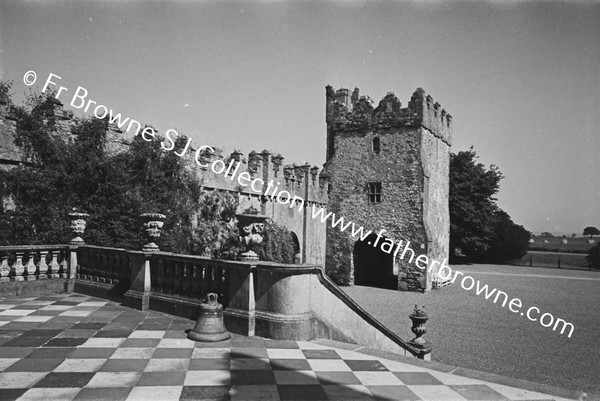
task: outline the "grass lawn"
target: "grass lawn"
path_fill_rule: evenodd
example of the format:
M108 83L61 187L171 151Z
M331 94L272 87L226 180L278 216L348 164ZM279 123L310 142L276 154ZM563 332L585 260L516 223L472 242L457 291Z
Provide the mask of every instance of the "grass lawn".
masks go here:
M560 259L561 268L572 268L587 269L589 265L586 258L587 254L568 253L558 252L529 251L522 259L512 261L509 263L524 266L529 266L530 262L535 266L558 267L558 259Z
M342 287L357 303L401 337L408 340L414 337L410 329L411 323L408 317L415 305L424 306L430 317L426 325L428 332L425 336L434 346L432 359L440 362L561 387L600 394L600 272L491 265L452 266L489 286L507 292L509 299L504 309L501 305L502 296L495 305L492 298L487 300L482 296L477 296L474 290L464 291L458 282L427 294L401 292L360 286ZM540 309L540 315L546 312L573 324L575 329L571 338L554 331L508 310L508 302L513 298L520 298L523 304L522 312L534 305Z

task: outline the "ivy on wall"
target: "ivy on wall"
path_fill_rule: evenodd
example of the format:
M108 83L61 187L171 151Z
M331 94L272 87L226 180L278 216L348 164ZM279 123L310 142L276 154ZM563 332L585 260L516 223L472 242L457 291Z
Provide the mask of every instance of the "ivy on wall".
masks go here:
M221 191L204 192L192 166L175 153L186 145L187 138L183 135L178 138L173 152L166 152L161 149L163 138L158 135L149 142L138 135L124 152L115 153L108 149L107 132L109 128L107 120L72 118L69 133L59 126L62 110L52 93L30 94L22 105L14 105L11 100L9 82L0 82L0 100L6 104L17 123L15 142L26 153L24 165L0 172L0 195L3 201L0 213L0 245L67 243L70 239L68 215L75 208L90 214L84 238L89 244L130 249L141 249L145 239L140 214L150 212L164 213L166 217L159 245L162 251L201 255L216 258L235 259L240 251L239 238L235 215L238 204L237 194ZM288 241L278 237L285 229L269 222L262 259L293 263L293 250L290 258Z

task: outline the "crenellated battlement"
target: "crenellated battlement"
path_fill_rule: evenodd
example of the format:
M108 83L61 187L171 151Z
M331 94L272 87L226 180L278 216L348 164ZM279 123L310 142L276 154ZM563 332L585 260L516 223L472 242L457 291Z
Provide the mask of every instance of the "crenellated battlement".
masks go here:
M326 181L319 178L319 167L310 165L306 163L300 165L294 164L284 164L284 157L279 154L264 150L260 152L252 151L245 157L241 151L236 149L228 155L224 155L221 149L214 147L215 152L205 152L201 159L201 164L210 166L206 168L199 168L190 156L190 163L195 163L191 167L197 169L199 177L204 187L223 190L236 191L249 196L262 196L271 200L282 191L287 191L291 198L297 197L303 199L306 207L312 204L327 205ZM240 184L238 178L242 173L247 173L251 181L257 180L254 186L242 179L245 185ZM228 166L233 162L232 167L220 173L213 170L212 165L219 160L223 163L216 163L215 166ZM288 195L284 194L284 198Z
M420 126L424 127L434 135L450 146L452 135L452 116L443 109L430 95L426 95L422 88L417 88L412 95L407 107L402 108L402 104L392 91L385 95L375 108L369 96L360 96L359 89L355 88L351 96L348 89L341 88L336 91L330 86L326 86L326 120L328 127L328 136L333 136L336 132L374 130L399 127ZM328 138L328 148L333 139Z

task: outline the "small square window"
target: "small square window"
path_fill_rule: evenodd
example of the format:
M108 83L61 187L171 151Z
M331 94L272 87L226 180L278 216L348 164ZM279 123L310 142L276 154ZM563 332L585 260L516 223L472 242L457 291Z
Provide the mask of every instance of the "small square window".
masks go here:
M381 182L371 182L373 183L369 183L369 194L368 192L369 199L369 203L380 203L381 201Z

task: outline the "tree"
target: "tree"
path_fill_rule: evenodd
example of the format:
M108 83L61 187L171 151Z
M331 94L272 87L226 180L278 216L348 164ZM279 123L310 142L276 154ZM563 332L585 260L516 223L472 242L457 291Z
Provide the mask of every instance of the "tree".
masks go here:
M494 236L488 249L483 256L483 260L489 262L501 263L507 261L521 258L527 253L529 242L531 235L523 226L515 224L507 213L501 210L495 212L494 225Z
M201 198L199 212L197 218L196 226L191 232L191 253L203 256L226 259L235 259L240 251L238 228L235 222L235 215L238 202L237 197L227 192L215 191L205 193Z
M257 246L256 252L261 260L267 260L280 263L294 263L294 245L291 233L288 229L274 222L270 219L267 219L264 225L263 235L264 237L263 242Z
M590 248L588 252L588 254L586 258L591 268L600 269L600 243L597 243L597 244Z
M584 236L589 235L591 240L594 235L600 235L600 231L598 228L590 226L591 227L587 227L583 230L583 234Z
M108 119L73 119L68 140L60 136L65 132L57 129L55 111L61 107L51 93L30 95L24 105L16 106L10 100L10 83L0 82L0 101L11 108L17 120L16 144L25 149L28 165L0 172L0 195L4 201L0 206L0 245L65 243L70 239L67 215L74 207L91 214L84 237L89 244L139 250L145 241L140 214L148 212L158 212L166 215L159 246L161 250L178 253L193 254L225 259L235 259L241 249L235 216L238 204L238 194L218 191L204 192L197 176L195 163L176 155L188 144L185 135L178 136L173 151L163 151L161 144L164 139L157 134L150 142L136 136L126 151L114 155L106 151ZM290 232L272 223L267 228L264 254L265 260L293 263L293 247ZM1 207L13 203L14 209Z
M467 151L451 154L450 161L450 197L449 201L450 215L450 239L451 257L456 257L456 248L460 249L463 256L475 261L484 262L500 263L520 258L526 254L531 236L530 232L513 222L508 214L497 206L495 196L499 189L499 185L502 175L496 166L492 165L487 169L482 163L476 163L477 156L472 147Z
M542 232L541 235L543 237L548 237L552 238L555 236L552 233L548 232Z
M0 233L0 244L27 244L62 243L69 240L68 214L74 207L91 213L85 237L88 242L97 245L139 249L144 241L139 214L146 212L161 212L167 215L160 247L168 251L189 251L189 241L181 235L184 227L189 229L191 216L198 207L200 184L183 159L170 152L161 151L159 136L149 143L137 137L126 152L115 155L106 154L107 119L74 119L68 138L61 137L56 125L55 110L59 106L51 94L31 94L24 105L17 106L10 104L17 121L16 143L25 150L30 165L0 172L0 189L4 199L13 198L16 210L1 210L0 219L3 229ZM7 84L0 86L0 93L6 103ZM182 148L186 140L182 135L176 145Z
M452 256L458 247L463 254L472 257L480 257L487 251L494 236L494 214L497 209L495 196L499 189L499 183L502 177L500 171L493 164L487 170L484 165L476 162L477 155L472 147L467 151L462 151L457 154L450 154L450 183L449 198L450 220L450 247Z

